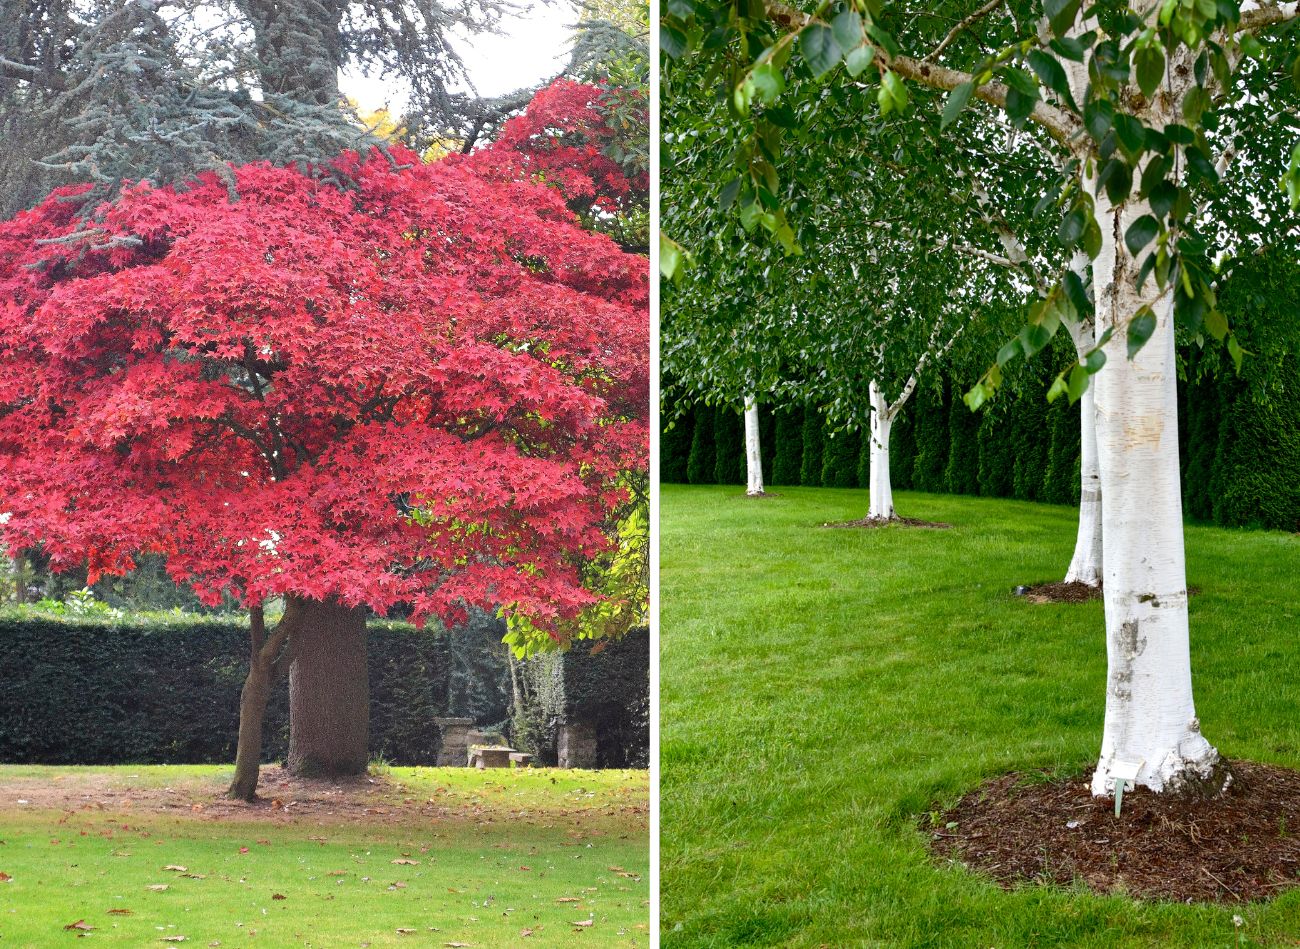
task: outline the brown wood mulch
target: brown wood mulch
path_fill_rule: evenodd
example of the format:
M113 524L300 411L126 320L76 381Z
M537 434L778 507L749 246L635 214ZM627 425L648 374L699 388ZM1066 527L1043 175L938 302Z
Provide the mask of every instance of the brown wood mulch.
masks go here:
M853 528L876 528L890 526L898 526L935 529L949 529L953 526L947 523L927 521L913 518L895 517L891 519L869 517L861 519L848 521L823 523L821 527L834 529Z
M1039 603L1051 603L1084 602L1102 598L1102 586L1092 586L1076 581L1074 582L1050 582L1018 587L1014 591L1028 602Z
M1234 782L1223 795L1210 799L1157 795L1140 789L1124 794L1121 817L1115 818L1113 799L1092 798L1086 777L1056 778L1045 772L1015 773L1000 777L968 794L929 830L934 852L989 875L1006 889L1029 881L1061 885L1081 883L1098 892L1123 894L1140 899L1186 902L1245 902L1269 899L1300 883L1300 772L1266 764L1233 761Z
M1103 589L1101 585L1093 586L1077 582L1048 582L1016 587L1013 592L1027 601L1034 603L1068 603L1085 602L1102 599ZM1193 596L1202 592L1198 586L1188 586L1188 595Z

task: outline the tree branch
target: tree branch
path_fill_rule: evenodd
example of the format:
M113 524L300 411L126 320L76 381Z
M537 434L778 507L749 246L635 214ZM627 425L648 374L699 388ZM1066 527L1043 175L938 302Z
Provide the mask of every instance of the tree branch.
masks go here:
M990 1L955 25L933 51L923 58L922 62L935 62L942 51L953 42L962 31L1003 4L1004 0L988 0Z
M888 51L873 43L878 61L884 63L901 77L938 90L950 91L967 82L973 82L975 77L969 73L905 56L889 57ZM1071 114L1048 104L1040 99L1028 117L1062 143L1070 144L1082 129L1079 119ZM765 9L770 19L790 32L797 32L815 20L812 16L789 6L779 0L765 0ZM1005 110L1009 90L1005 84L995 81L974 88L974 97Z
M66 80L59 74L50 72L37 67L19 62L0 56L0 77L27 82L57 91L66 90Z
M1238 25L1238 32L1250 31L1264 28L1300 18L1300 3L1292 2L1287 3L1263 2L1242 11L1241 19Z

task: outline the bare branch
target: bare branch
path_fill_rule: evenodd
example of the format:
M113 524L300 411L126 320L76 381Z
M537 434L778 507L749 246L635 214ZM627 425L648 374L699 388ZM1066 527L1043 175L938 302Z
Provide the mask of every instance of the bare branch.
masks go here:
M1005 0L991 0L955 25L933 51L923 58L922 62L935 62L944 49L952 43L960 33L977 21L1002 5Z

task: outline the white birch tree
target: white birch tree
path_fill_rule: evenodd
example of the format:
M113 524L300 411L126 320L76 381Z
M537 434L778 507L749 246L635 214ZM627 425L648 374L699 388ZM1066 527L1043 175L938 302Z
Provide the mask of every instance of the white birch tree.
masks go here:
M1078 0L958 5L951 28L919 4L864 2L806 12L776 0L764 0L762 14L710 3L664 19L667 52L681 56L726 25L745 41L708 55L730 57L735 71L735 108L762 147L739 154L740 202L761 229L791 249L799 207L783 200L774 180L771 128L801 128L811 89L826 97L858 101L873 91L883 116L906 111L913 90L947 90L942 123L949 126L971 102L981 103L1016 128L1031 124L1062 157L1066 172L1058 184L1039 187L1039 210L1060 207L1058 235L1064 249L1081 248L1092 262L1095 346L1058 378L1049 397L1093 390L1100 488L1108 673L1104 733L1091 788L1098 796L1113 793L1117 762L1137 767L1137 784L1157 792L1218 792L1231 780L1216 749L1201 734L1192 695L1177 437L1174 325L1224 341L1237 361L1243 353L1216 305L1206 245L1195 227L1197 203L1219 178L1214 131L1235 103L1261 95L1294 106L1283 86L1295 45L1278 39L1300 16L1296 3L1183 0L1086 7ZM973 409L993 395L1011 358L1037 353L1063 323L1076 323L1088 306L1081 281L1067 273L1031 310L1029 323L966 397ZM1293 209L1300 204L1300 147L1295 148L1280 181ZM887 163L892 156L878 149L862 160ZM841 150L851 143L831 140L821 151ZM1252 72L1240 69L1252 57L1261 65Z

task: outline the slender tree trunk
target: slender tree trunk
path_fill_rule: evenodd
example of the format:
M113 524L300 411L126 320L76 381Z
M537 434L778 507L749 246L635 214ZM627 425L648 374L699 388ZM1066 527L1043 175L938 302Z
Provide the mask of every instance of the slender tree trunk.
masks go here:
M1095 587L1102 582L1103 547L1102 542L1102 494L1097 452L1096 418L1094 390L1091 385L1079 400L1081 435L1080 501L1075 549L1065 579L1067 583L1076 582ZM1080 360L1096 343L1091 321L1086 324L1069 327Z
M15 574L14 584L15 588L15 603L24 605L28 600L27 582L28 578L27 559L26 555L20 551L14 555L13 562Z
M262 604L257 604L250 609L250 660L249 671L241 693L240 718L234 777L227 794L234 798L247 801L255 800L260 768L266 708L274 682L283 674L283 661L291 647L290 638L301 615L301 602L289 597L282 619L268 638Z
M890 407L875 381L869 383L870 413L870 434L869 506L868 517L872 519L891 520L896 517L893 502L890 469L889 441L893 418Z
M369 760L368 741L369 694L366 658L366 613L364 607L350 608L332 601L305 601L289 678L290 708L290 743L287 765L291 773L302 776L330 776L359 774L365 771Z
M1094 378L1097 444L1102 494L1104 593L1107 636L1108 676L1104 732L1100 757L1091 788L1098 797L1114 793L1113 766L1117 760L1142 764L1136 784L1158 791L1218 790L1219 755L1202 735L1193 703L1179 467L1174 336L1170 295L1160 293L1152 280L1137 287L1138 264L1122 241L1131 223L1150 209L1137 200L1113 208L1103 194L1097 196L1096 214L1103 234L1103 249L1094 263L1098 331L1113 327L1116 333L1106 347L1107 363ZM1152 307L1158 324L1155 333L1132 361L1126 357L1127 324L1144 304Z
M744 424L747 472L747 494L752 497L764 494L758 409L754 396L749 395L744 398Z

